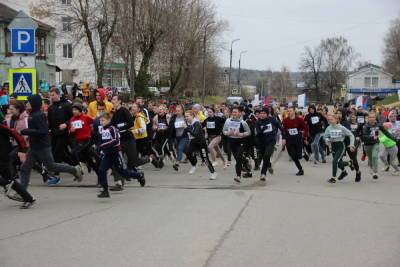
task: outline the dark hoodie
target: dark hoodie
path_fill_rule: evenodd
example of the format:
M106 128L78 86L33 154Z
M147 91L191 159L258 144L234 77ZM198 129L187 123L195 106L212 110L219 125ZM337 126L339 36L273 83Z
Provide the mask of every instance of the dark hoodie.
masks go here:
M33 95L28 97L28 100L32 108L28 121L28 128L21 131L21 134L29 136L30 144L31 149L36 150L41 150L50 147L49 136L49 132L47 120L45 114L41 110L42 103L42 99L40 95Z

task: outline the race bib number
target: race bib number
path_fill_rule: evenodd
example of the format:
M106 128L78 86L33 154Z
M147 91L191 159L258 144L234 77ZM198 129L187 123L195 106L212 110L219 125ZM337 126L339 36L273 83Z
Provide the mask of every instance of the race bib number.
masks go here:
M231 131L238 131L240 128L241 122L237 121L230 121L229 128Z
M167 129L167 125L164 123L159 123L158 125L158 129L164 130Z
M108 140L112 139L111 136L111 134L109 130L102 130L101 134L102 136L102 140Z
M270 123L266 125L263 131L264 133L268 133L272 132L273 128L272 129L272 124Z
M103 130L103 126L99 125L98 128L98 133L101 134Z
M350 126L352 131L353 131L357 130L358 126L357 124L351 124L351 126Z
M120 128L125 126L127 124L123 123L120 123L116 125L118 126L116 127Z
M208 121L207 124L207 128L210 129L215 129L215 122L213 121Z
M289 135L294 136L294 135L298 135L298 129L296 128L292 128L288 130L289 134Z
M180 128L184 128L185 126L185 125L184 121L176 121L174 124L175 128L179 129Z
M315 116L316 117L311 117L311 120L312 124L317 124L319 121L319 117Z
M330 130L330 137L335 139L336 138L341 138L342 136L342 131L340 130Z
M357 122L360 124L364 124L365 122L365 118L361 116L357 117Z
M71 122L73 128L78 129L82 129L83 125L83 124L82 120L79 120Z

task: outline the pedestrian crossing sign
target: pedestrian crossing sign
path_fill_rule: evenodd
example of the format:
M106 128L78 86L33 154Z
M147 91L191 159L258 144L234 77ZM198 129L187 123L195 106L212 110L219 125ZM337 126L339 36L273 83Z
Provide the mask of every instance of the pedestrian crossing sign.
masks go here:
M26 100L29 96L37 93L36 74L36 69L32 68L33 69L9 69L10 94L14 94L17 96L17 100Z

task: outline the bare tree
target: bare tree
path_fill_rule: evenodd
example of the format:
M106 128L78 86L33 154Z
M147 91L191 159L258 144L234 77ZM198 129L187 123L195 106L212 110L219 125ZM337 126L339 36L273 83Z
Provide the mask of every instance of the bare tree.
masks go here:
M71 5L66 9L58 0L41 0L38 4L31 7L31 13L38 18L46 18L53 20L57 17L68 15L70 17L74 41L79 43L84 38L85 38L90 49L97 76L97 85L102 87L104 71L104 65L108 48L117 23L117 15L116 11L119 10L119 1L107 0L71 0ZM97 44L99 44L99 49L97 49Z
M323 69L326 75L326 85L329 90L330 102L333 102L334 93L345 83L346 77L349 70L357 55L352 47L348 43L347 39L341 37L337 37L329 38L322 40L320 46L322 50L324 56L323 61Z
M315 90L316 96L318 100L320 97L320 92L322 79L323 55L323 51L320 46L314 47L316 48L305 47L305 50L302 56L300 65L300 69L303 73L303 78L308 88Z
M271 95L277 96L281 101L285 102L291 96L294 88L291 82L289 69L285 66L282 66L281 71L272 73L271 90Z
M385 70L394 75L395 78L400 79L400 17L391 22L391 25L387 34L384 40L385 44L385 47L383 51L384 61L384 66Z

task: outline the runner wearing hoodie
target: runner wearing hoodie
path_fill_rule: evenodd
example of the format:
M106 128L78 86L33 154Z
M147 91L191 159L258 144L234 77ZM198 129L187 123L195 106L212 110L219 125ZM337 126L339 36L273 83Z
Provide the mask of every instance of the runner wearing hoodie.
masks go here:
M106 96L106 92L104 88L98 88L95 93L95 98L97 99L89 103L88 108L88 116L94 119L95 118L97 117L98 107L97 109L98 103L104 103L106 111L107 112L112 112L113 108L113 107L112 103L107 100Z
M21 134L29 137L30 143L30 147L27 152L26 161L21 165L20 176L21 184L26 188L29 186L30 174L32 168L36 162L43 163L46 168L51 172L66 173L72 174L78 182L82 181L82 168L78 165L74 167L66 164L55 163L51 150L49 135L49 130L47 120L45 114L41 111L42 99L40 95L33 95L28 97L27 109L30 110L30 115L28 121L28 128L21 131Z
M325 117L317 111L315 106L311 105L308 109L308 113L304 119L308 126L310 136L312 152L314 156L314 164L317 164L321 154L322 163L326 163L325 154L320 142L322 137L324 133L325 128L328 123Z

